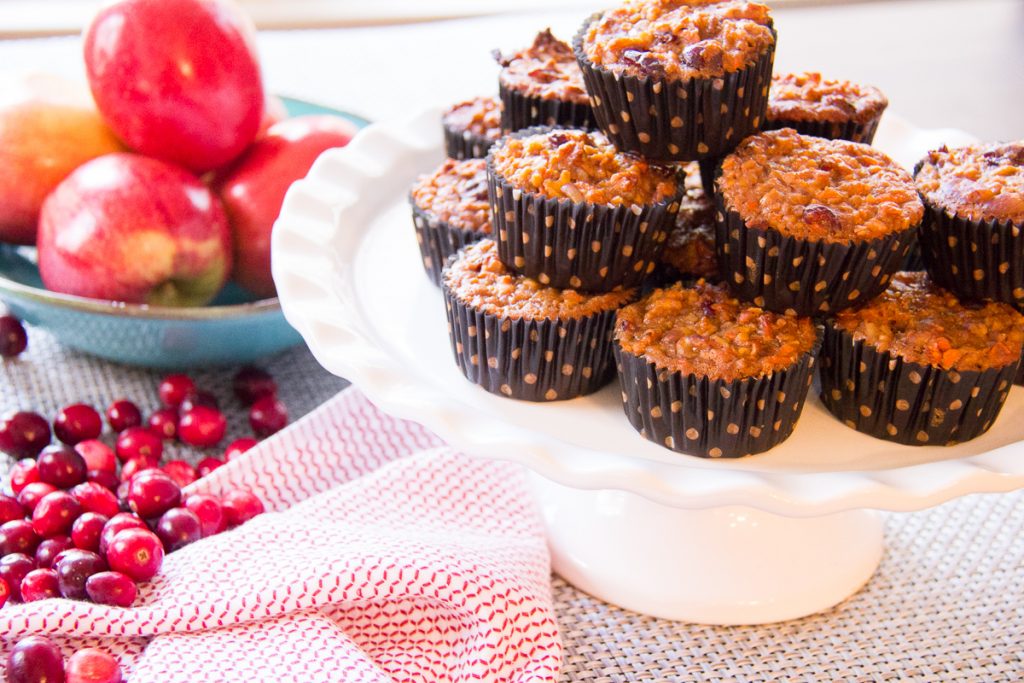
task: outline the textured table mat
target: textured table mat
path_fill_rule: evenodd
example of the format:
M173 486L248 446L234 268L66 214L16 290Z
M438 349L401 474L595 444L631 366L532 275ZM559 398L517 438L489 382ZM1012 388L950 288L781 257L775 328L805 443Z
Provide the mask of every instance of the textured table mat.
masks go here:
M867 588L827 613L783 624L755 627L711 627L682 624L641 616L597 601L555 577L553 583L564 645L562 680L599 683L625 681L1010 681L1024 681L1024 492L970 496L924 512L886 515L886 556ZM42 330L30 328L30 348L18 361L0 364L0 412L20 406L52 416L60 406L81 400L103 408L114 398L129 397L148 413L157 406L155 387L161 373L119 366L63 348ZM265 361L264 366L276 377L293 421L345 387L345 382L326 373L304 349L297 349ZM228 440L248 433L246 417L229 392L233 369L194 373L199 384L219 397L229 418ZM0 454L0 472L5 472L11 461Z

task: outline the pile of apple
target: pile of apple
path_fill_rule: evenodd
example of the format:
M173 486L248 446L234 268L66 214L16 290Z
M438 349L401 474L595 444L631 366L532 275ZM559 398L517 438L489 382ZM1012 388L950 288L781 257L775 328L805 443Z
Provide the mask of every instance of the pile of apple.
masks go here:
M0 241L37 245L40 273L47 289L74 295L133 303L188 306L207 304L231 277L257 297L276 294L270 271L270 234L289 184L305 175L320 152L347 144L356 129L346 118L320 115L287 119L281 100L264 92L251 22L233 3L226 0L122 0L103 6L84 31L84 58L89 88L51 76L25 76L0 85Z

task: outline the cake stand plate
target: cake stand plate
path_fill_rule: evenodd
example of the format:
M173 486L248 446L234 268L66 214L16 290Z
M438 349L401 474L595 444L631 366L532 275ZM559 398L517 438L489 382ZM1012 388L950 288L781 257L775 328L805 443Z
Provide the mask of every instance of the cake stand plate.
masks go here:
M755 623L791 618L829 607L864 584L877 564L882 545L878 522L864 509L919 510L967 493L1007 491L1024 485L1024 391L1014 387L995 426L980 438L949 448L903 446L871 438L840 425L812 395L792 436L770 452L737 460L709 460L677 454L642 439L626 421L615 386L571 401L535 404L491 395L464 379L453 362L441 295L423 273L406 196L415 177L434 168L444 158L439 111L427 111L404 123L369 125L347 147L325 153L289 192L273 232L273 273L285 314L325 368L351 380L385 411L420 422L466 453L518 462L536 473L536 490L548 527L555 569L575 584L611 602L646 613L707 623ZM933 146L966 143L972 138L956 131L921 131L887 114L875 143L907 167Z

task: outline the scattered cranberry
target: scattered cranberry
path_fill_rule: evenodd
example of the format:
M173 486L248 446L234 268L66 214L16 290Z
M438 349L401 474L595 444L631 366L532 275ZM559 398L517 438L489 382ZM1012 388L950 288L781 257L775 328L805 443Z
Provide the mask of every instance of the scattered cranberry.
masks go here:
M87 477L87 481L96 483L111 491L116 491L120 481L119 477L115 472L103 470L95 470L88 470Z
M111 491L98 483L88 482L73 487L69 492L81 503L83 512L95 512L110 518L119 512L119 506L116 498Z
M0 578L7 583L11 597L14 601L21 601L20 585L26 575L36 568L34 561L27 555L20 553L6 554L0 560Z
M23 579L20 586L21 599L26 603L49 598L60 597L58 576L55 570L48 568L41 568L30 571Z
M35 560L38 567L43 568L52 568L58 555L64 551L75 547L73 542L70 536L55 536L41 541L35 552Z
M137 458L126 461L122 467L120 477L122 482L128 482L138 473L149 470L156 470L157 466L151 461L145 458Z
M218 409L200 405L196 405L182 415L178 424L178 438L186 444L200 448L212 447L221 441L225 433L227 424L224 416Z
M57 572L60 592L63 597L74 599L83 600L88 597L85 588L86 581L90 576L108 569L107 563L101 556L94 552L75 548L65 551L54 567Z
M171 477L159 470L149 470L135 476L130 480L127 498L131 509L142 518L146 519L158 517L171 508L179 505L181 498L180 487Z
M218 400L212 393L201 390L196 390L187 396L178 407L179 415L183 415L198 406L202 406L216 410L220 409Z
M137 596L137 587L134 581L126 575L116 571L104 571L90 576L86 582L86 590L89 597L95 603L129 608Z
M66 491L55 491L42 498L33 510L32 521L32 526L39 537L44 538L68 534L74 522L82 513L82 506L76 498Z
M106 524L101 534L99 552L106 555L107 550L117 533L126 529L134 528L147 529L145 522L134 514L127 512L122 512L111 518Z
M10 596L11 592L6 580L0 578L0 608L6 603Z
M184 506L195 514L200 523L201 533L204 538L222 532L226 527L226 521L223 507L217 497L205 494L192 494L185 499Z
M51 432L49 424L44 417L36 413L28 411L12 411L5 414L0 420L0 450L9 454L16 458L35 458L51 440Z
M17 496L18 503L26 510L27 515L30 515L39 501L46 495L59 489L50 483L39 481L35 481L24 486Z
M48 638L41 636L29 636L17 642L8 655L6 672L9 683L66 683L63 660L59 648Z
M84 440L97 438L102 431L102 420L98 412L89 405L79 403L65 407L59 412L53 424L53 431L59 440L68 445L72 446Z
M161 402L167 408L177 409L180 405L188 396L194 392L196 388L194 382L189 376L182 374L172 374L163 378L159 386L158 391Z
M163 544L166 552L170 553L202 538L201 522L196 514L184 507L177 507L169 510L161 516L156 526L155 531Z
M233 378L233 389L236 396L244 405L249 406L265 396L276 396L277 386L272 376L263 369L253 366L245 366L240 369Z
M164 408L156 411L149 417L148 422L149 429L165 440L173 439L177 434L177 428L178 414L176 410L172 408Z
M10 483L12 492L17 496L28 484L37 482L39 481L38 468L36 461L30 458L25 458L15 463L10 472Z
M117 459L113 450L103 442L97 439L89 439L78 443L74 447L75 451L79 453L85 461L88 470L103 470L112 472L116 472L117 463Z
M144 529L125 529L115 535L113 541L107 548L107 558L112 569L119 571L138 582L146 581L156 575L162 564L164 552L160 539L153 533Z
M224 459L227 463L238 457L258 444L258 440L250 437L242 437L231 442L225 450Z
M198 477L196 469L190 464L183 460L173 460L167 462L160 468L178 484L182 488L194 482Z
M0 526L0 555L6 555L14 553L22 553L33 556L41 540L32 523L26 519L10 520Z
M224 461L214 457L208 457L199 461L197 465L197 472L200 477L204 477L225 464Z
M72 654L67 663L65 683L122 683L123 679L121 669L116 659L106 652L93 648L83 648Z
M100 537L109 518L105 515L93 512L85 512L72 524L71 535L74 546L80 549L96 552L99 550Z
M254 433L261 438L269 436L281 430L288 422L288 414L286 406L274 396L266 396L256 401L250 408L249 421Z
M0 524L13 520L23 519L26 516L25 511L15 498L0 493Z
M222 503L228 525L235 526L240 525L264 512L264 507L260 499L250 492L242 490L229 491L223 498Z
M133 459L144 458L148 460L154 465L158 464L163 448L161 437L146 428L140 427L132 427L125 430L118 435L115 446L117 456L123 463Z
M0 357L7 359L16 357L22 353L27 347L27 334L20 320L11 315L4 315L0 317Z
M86 481L87 467L84 459L75 450L68 446L57 444L44 448L37 460L39 479L43 482L49 483L61 489L66 489Z
M113 430L119 433L131 427L142 426L142 413L136 404L126 399L119 399L110 404L106 411L107 420Z

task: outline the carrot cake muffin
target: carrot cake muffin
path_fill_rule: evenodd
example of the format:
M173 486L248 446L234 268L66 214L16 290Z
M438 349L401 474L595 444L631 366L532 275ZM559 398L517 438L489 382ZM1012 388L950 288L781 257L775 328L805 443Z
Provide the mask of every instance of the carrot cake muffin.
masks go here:
M479 158L485 157L489 148L502 134L501 120L502 108L501 102L493 97L478 97L454 105L444 112L442 121L445 137L447 155L454 159Z
M502 123L507 130L514 131L537 125L589 128L594 126L593 115L585 88L582 73L570 46L554 37L549 28L537 34L531 47L506 55L496 51L494 56L502 68L499 77L499 92L503 104Z
M792 128L803 134L833 139L843 139L868 144L872 142L880 119L888 104L887 98L875 87L839 80L826 79L816 72L792 74L774 74L770 88L765 129Z
M811 318L771 312L735 299L724 286L699 281L692 287L674 286L667 289L657 289L639 301L622 308L615 317L614 348L625 411L632 425L646 438L674 450L704 457L738 457L767 450L789 437L800 414L812 376L812 369L820 335Z
M1024 149L1024 140L1005 143L986 143L951 149L945 146L928 154L915 168L915 182L926 207L925 218L919 236L925 266L939 284L952 290L965 300L993 300L1009 303L1019 308L1024 307Z
M859 308L841 311L827 322L822 352L821 375L822 399L828 409L848 426L877 437L911 445L946 445L969 440L987 431L1001 409L1018 368L1024 344L1024 318L1010 306L1002 303L962 304L954 294L932 283L925 272L899 272L880 296Z
M481 159L458 160L448 159L432 173L423 176L413 185L410 195L414 225L424 267L429 277L435 284L439 284L440 274L446 260L463 246L475 242L491 233L490 211L485 160Z
M924 211L910 175L883 153L865 144L802 135L789 128L752 135L723 160L717 187L716 235L723 277L737 296L776 311L792 310L803 315L819 315L866 302L881 292L904 259Z
M653 277L655 281L668 284L679 280L703 278L714 281L718 279L718 269L714 230L714 204L704 191L701 175L696 162L690 162L685 168L685 192L680 200L680 208L674 225L670 232Z
M609 380L611 372L610 339L615 311L636 297L633 289L601 294L588 294L546 286L531 278L513 273L500 262L494 241L486 239L464 248L443 272L442 281L453 351L459 368L467 378L492 393L532 401L547 401L568 399L595 391Z
M618 147L657 160L690 160L720 157L763 124L776 42L771 13L765 4L740 0L628 0L617 7L591 16L578 32L574 44L598 125Z
M492 147L487 163L499 257L508 267L551 286L589 291L605 291L636 286L652 271L677 213L682 186L675 168L657 165L616 150L601 133L572 129L533 128L513 133Z

